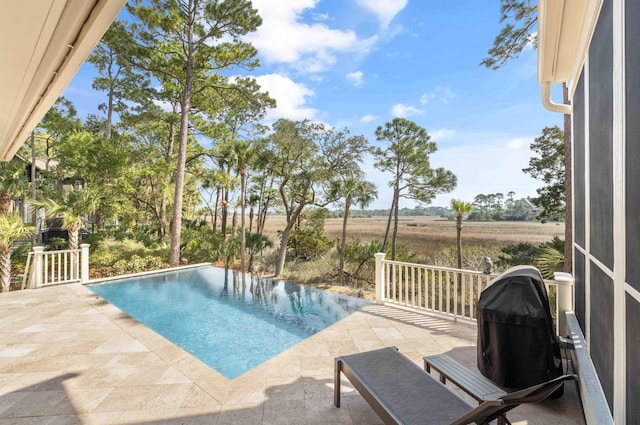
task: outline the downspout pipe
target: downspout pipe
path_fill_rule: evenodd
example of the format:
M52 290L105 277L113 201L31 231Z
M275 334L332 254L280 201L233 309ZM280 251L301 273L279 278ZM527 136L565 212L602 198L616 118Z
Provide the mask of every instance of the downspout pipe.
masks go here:
M556 112L568 115L572 113L572 105L554 103L551 99L551 82L541 82L542 94L542 103L545 108L553 112Z

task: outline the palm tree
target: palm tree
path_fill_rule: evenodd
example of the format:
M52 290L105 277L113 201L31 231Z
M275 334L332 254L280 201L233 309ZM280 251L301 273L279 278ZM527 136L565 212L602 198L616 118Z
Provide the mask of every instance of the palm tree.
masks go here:
M97 212L102 195L98 190L89 188L72 190L62 196L60 201L49 199L39 201L35 204L45 209L47 216L51 218L62 218L63 223L62 228L68 231L69 237L69 249L74 250L78 248L79 236L79 231L83 224L86 216Z
M20 159L15 159L8 162L0 162L0 216L7 215L13 199L17 199L27 196L30 192L29 184L24 163Z
M463 219L471 212L472 208L472 204L460 200L452 199L451 202L451 206L454 211L456 215L457 242L457 268L462 270L462 255L461 234L463 226Z
M12 247L15 242L21 238L27 236L33 231L33 227L29 226L25 226L21 218L18 214L7 214L5 215L0 215L0 284L3 292L9 292L11 275L11 261Z
M251 163L256 152L253 148L252 142L248 140L236 141L233 145L232 151L233 153L233 161L238 175L240 179L240 185L241 191L240 195L241 217L240 245L241 265L242 272L246 272L246 236L245 232L246 226L245 222L246 194L246 174L247 166Z
M539 254L534 260L534 264L540 271L544 279L554 279L554 272L558 272L563 271L565 259L564 252L552 246L544 247Z
M344 263L346 240L347 223L351 207L354 203L362 208L366 208L373 200L377 198L377 188L373 183L352 177L345 180L340 180L333 182L330 191L332 196L345 198L343 218L342 234L339 251L339 265L340 281L342 282L344 278Z

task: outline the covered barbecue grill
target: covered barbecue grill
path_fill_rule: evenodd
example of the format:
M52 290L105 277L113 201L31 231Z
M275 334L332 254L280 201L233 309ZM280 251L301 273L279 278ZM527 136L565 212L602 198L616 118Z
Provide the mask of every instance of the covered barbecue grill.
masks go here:
M477 307L478 340L477 345L477 366L481 373L498 385L508 388L522 388L547 381L562 375L562 364L558 342L554 331L547 292L540 272L532 266L517 266L510 269L493 279L489 286L482 292Z

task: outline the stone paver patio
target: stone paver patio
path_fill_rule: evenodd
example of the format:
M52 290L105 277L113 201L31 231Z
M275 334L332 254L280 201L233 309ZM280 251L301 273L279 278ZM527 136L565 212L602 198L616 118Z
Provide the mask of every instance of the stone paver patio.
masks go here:
M333 407L333 360L335 356L389 346L394 346L421 366L424 355L446 353L470 367L475 367L475 328L381 306L370 306L352 315L233 380L228 379L100 298L80 284L67 285L0 294L0 424L177 424L260 425L293 424L300 425L325 424L364 425L381 424L380 420L347 381L343 381L343 408ZM569 384L562 399L517 408L508 415L512 423L537 425L584 424L575 385Z

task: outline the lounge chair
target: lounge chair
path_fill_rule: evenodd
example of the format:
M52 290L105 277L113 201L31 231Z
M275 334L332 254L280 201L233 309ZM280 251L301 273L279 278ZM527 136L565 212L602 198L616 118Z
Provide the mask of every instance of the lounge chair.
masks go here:
M493 400L487 400L474 408L448 388L440 383L416 364L396 350L395 346L372 351L339 357L335 359L334 405L340 408L340 385L341 373L345 375L385 424L426 425L442 425L446 424L459 425L475 423L486 424L500 417L507 423L504 413L521 404L542 401L559 388L564 381L576 379L575 375L564 375L547 382L514 392Z

